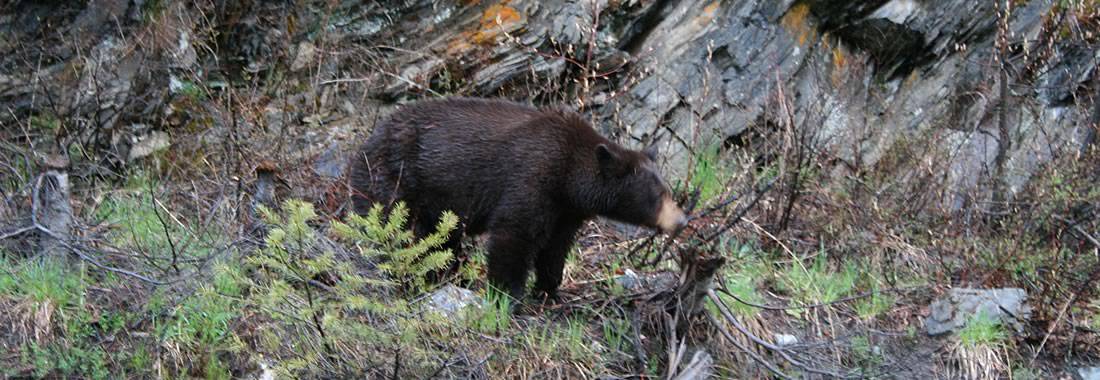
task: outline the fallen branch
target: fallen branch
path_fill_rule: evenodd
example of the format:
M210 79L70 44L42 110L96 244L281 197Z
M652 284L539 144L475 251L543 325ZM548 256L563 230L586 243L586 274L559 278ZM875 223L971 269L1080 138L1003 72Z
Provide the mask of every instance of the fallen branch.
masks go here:
M1048 340L1053 334L1057 327L1063 319L1069 307L1077 298L1079 293L1073 292L1070 297L1063 305L1060 309L1058 314L1055 320L1048 328L1035 352L1030 360L1028 365L1034 368L1034 364Z
M789 363L801 369L806 372L829 376L836 378L845 378L847 377L834 372L811 367L791 357L784 348L778 346L765 341L748 331L730 311L723 301L722 301L713 290L708 292L708 296L728 322L733 325L736 329L755 343L776 353ZM722 329L720 325L717 326Z
M696 351L691 360L683 369L681 372L671 378L671 380L696 380L707 379L711 377L713 370L713 358L704 350L701 349Z
M714 315L708 313L707 315L714 326L732 343L741 350L746 353L755 361L763 366L778 377L784 379L791 379L793 378L782 372L770 362L761 357L754 351L743 345L739 340L735 339L732 335L721 323Z
M712 291L715 275L726 260L722 257L712 257L710 258L694 258L682 265L682 273L680 283L672 300L678 301L669 306L676 306L686 318L695 315L701 308L703 298Z
M639 312L636 308L631 314L630 322L631 324L633 335L633 344L635 351L634 355L635 359L636 370L640 373L645 373L646 366L648 363L648 356L642 341L641 326L639 319Z

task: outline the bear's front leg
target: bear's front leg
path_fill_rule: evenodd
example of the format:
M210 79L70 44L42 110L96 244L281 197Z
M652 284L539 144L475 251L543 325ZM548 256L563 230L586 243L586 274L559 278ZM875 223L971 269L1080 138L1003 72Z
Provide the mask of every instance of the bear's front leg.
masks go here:
M575 234L583 222L580 218L572 220L564 220L558 223L545 246L537 255L535 261L536 282L535 287L536 291L549 299L556 299L557 291L562 281L564 265L575 239Z

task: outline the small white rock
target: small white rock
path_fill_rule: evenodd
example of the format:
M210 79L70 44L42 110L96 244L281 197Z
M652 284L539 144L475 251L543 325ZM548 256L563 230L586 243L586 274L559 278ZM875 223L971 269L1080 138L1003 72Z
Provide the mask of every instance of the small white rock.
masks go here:
M1082 367L1077 369L1078 374L1082 380L1100 380L1100 367Z
M169 80L169 89L170 93L175 94L182 90L185 84L178 78L174 75L170 75Z
M797 337L787 334L775 334L775 343L777 346L784 347L799 343Z
M471 290L459 287L452 284L447 284L431 294L426 309L438 312L449 318L453 316L463 309L469 306L480 307L481 303L479 297Z
M616 282L622 286L623 288L628 290L633 289L639 286L641 282L639 276L635 272L628 268L624 270L624 273L616 278Z
M307 41L299 44L298 46L297 53L292 63L291 68L292 71L300 70L313 62L316 55L316 49L315 45Z
M167 133L160 131L153 131L136 142L131 148L129 152L128 159L131 161L148 156L156 152L167 148L171 145L169 136Z

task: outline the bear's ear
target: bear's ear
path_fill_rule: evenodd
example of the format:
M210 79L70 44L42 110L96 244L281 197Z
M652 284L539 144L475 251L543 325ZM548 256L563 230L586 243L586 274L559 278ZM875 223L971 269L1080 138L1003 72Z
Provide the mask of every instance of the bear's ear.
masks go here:
M596 148L596 155L599 167L603 171L607 173L614 172L621 166L619 154L613 151L612 148L604 144L599 144Z
M656 143L647 147L643 150L643 154L649 158L650 160L655 161L657 160L657 156L658 150Z
M606 164L611 162L615 160L616 156L610 149L606 144L599 144L596 148L596 154L598 161L602 164Z

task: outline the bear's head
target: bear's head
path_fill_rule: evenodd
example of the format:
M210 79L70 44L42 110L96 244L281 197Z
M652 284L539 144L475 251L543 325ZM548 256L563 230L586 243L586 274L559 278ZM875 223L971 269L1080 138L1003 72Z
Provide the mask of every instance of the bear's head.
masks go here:
M670 233L682 228L687 222L687 217L672 197L670 189L658 170L655 161L656 150L648 149L643 152L626 149L612 144L600 144L596 146L597 177L595 181L602 210L596 210L601 215L623 222L655 228Z

